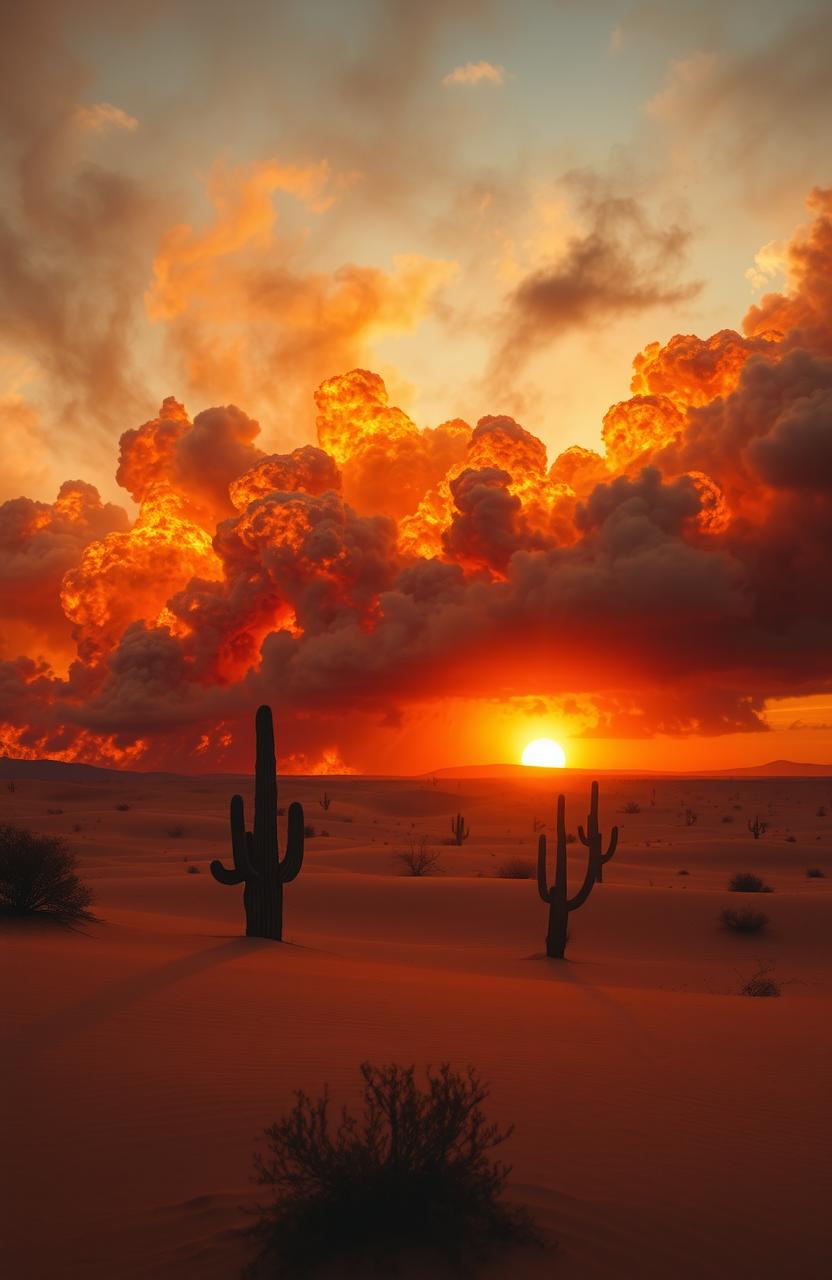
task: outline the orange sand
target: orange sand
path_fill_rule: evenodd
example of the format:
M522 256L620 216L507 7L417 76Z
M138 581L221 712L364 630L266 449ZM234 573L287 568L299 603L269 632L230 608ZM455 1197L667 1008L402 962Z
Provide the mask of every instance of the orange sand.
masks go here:
M226 782L145 782L137 775L112 784L18 782L15 793L0 792L0 819L71 839L104 921L81 934L31 926L0 929L3 1041L4 1274L14 1279L149 1280L160 1277L230 1280L248 1255L235 1230L257 1193L248 1180L255 1138L301 1087L314 1094L328 1080L337 1099L355 1099L359 1061L473 1064L492 1082L491 1114L516 1128L505 1153L514 1166L512 1195L530 1206L557 1252L502 1258L486 1275L534 1280L685 1280L825 1277L828 1265L830 1016L832 997L832 819L815 816L820 803L832 813L832 781L603 780L602 827L621 826L619 851L587 903L570 921L569 962L541 959L547 915L533 882L496 879L495 868L509 856L535 857L534 816L552 821L556 784L567 790L569 829L585 819L589 782L567 775L555 779L444 780L282 779L281 802L304 801L307 820L330 834L309 839L303 872L286 892L286 946L243 939L240 890L223 888L206 873L210 858L228 852ZM427 833L442 850L443 875L422 881L403 877L391 858L410 833ZM744 938L720 932L716 916L725 905L754 905L772 917L767 934ZM781 1000L739 997L739 984L764 963L783 988ZM745 869L764 875L776 893L755 898L726 893L727 877ZM471 837L461 849L442 846L458 808L470 823ZM756 812L772 821L768 835L755 843L745 824ZM572 885L583 875L584 849L570 845ZM640 815L620 812L627 798L642 803ZM700 815L690 828L679 817L687 805ZM822 867L829 879L806 879L808 866ZM327 813L317 803L325 788L334 799Z

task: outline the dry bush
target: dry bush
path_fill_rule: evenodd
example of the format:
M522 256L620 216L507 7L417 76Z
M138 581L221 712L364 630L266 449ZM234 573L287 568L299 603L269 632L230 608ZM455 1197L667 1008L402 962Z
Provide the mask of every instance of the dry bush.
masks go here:
M8 918L43 917L64 925L92 922L96 919L88 909L92 902L92 894L75 873L75 858L62 839L40 836L25 830L9 826L0 826L0 916Z
M185 827L181 824L176 824L167 829L167 833L170 838L176 839L183 838L185 834Z
M635 801L628 801L624 803L622 811L626 814L639 814L641 811L641 807L639 803Z
M129 803L122 802L115 805L115 810L121 812L125 812L129 811L131 807Z
M759 877L751 873L736 873L729 882L728 887L732 892L755 893L770 893L774 890Z
M255 1156L256 1180L271 1193L271 1202L258 1207L259 1218L251 1231L260 1251L247 1276L290 1278L323 1275L394 1276L400 1263L419 1261L421 1274L432 1276L443 1263L468 1268L501 1246L536 1239L529 1216L499 1201L510 1170L490 1155L511 1133L487 1122L481 1106L489 1094L473 1069L458 1074L447 1064L427 1073L425 1088L416 1083L415 1069L394 1064L381 1068L363 1063L363 1109L358 1116L345 1111L331 1121L328 1090L315 1101L299 1091L293 1108L265 1131L266 1152Z
M806 874L807 878L817 879L821 878L825 878L826 874L821 868L815 867L807 868Z
M781 989L778 983L769 976L772 971L770 964L759 968L748 980L744 981L740 989L740 995L751 997L780 997Z
M737 909L726 908L720 915L720 921L723 928L732 932L743 934L756 934L768 927L769 917L763 913L756 911L749 907Z
M396 861L404 867L404 874L416 877L427 876L437 871L441 854L429 845L427 835L409 837L407 850L397 852L394 856Z
M507 879L532 879L536 873L532 861L518 857L512 857L503 862L497 869L496 873L497 877Z

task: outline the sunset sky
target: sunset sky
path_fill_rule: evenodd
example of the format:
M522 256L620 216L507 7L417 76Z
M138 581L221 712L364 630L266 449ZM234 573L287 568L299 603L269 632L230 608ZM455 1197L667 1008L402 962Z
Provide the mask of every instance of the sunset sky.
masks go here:
M249 767L252 710L263 700L275 707L280 767L290 771L416 772L461 763L516 761L532 738L556 738L574 767L700 769L785 759L832 762L832 76L832 7L828 3L494 0L106 3L33 1L6 17L0 69L0 754L185 771Z

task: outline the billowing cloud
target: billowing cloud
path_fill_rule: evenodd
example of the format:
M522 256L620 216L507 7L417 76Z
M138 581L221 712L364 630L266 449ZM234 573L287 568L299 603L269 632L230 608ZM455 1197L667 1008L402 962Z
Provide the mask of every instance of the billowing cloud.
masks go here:
M589 735L766 732L765 700L832 690L832 595L823 589L832 552L832 359L824 289L832 258L826 197L813 195L813 221L787 247L794 266L783 293L763 300L746 318L745 335L726 329L707 339L680 334L637 355L632 389L604 417L601 453L574 446L550 462L543 442L508 415L484 415L473 428L458 418L424 429L392 402L380 375L360 367L324 380L316 393L318 443L275 455L258 449L258 424L235 406L208 408L191 419L178 400L167 398L158 416L123 434L118 476L141 508L132 525L89 486L71 481L52 506L19 498L0 509L0 572L3 582L23 581L19 612L24 625L73 634L77 658L63 677L45 659L19 658L7 645L0 673L0 741L8 752L100 760L180 761L188 751L208 767L238 761L239 723L263 699L279 706L294 738L285 756L326 768L338 725L374 716L389 727L406 708L438 698L572 698ZM761 312L789 318L779 327L761 323Z
M97 133L115 128L130 132L134 132L139 126L138 120L127 113L121 108L107 102L100 102L96 104L76 107L74 118L79 127L84 130Z
M503 66L484 60L470 62L456 67L443 77L442 83L446 86L465 86L472 87L483 83L500 86L505 82L506 72Z

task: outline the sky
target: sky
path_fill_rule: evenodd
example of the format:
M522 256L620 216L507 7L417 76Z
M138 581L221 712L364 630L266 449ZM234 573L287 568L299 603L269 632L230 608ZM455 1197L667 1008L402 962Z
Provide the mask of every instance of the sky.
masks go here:
M824 588L832 542L832 177L830 166L832 8L827 3L480 0L147 3L35 0L10 16L0 69L0 752L139 767L234 768L249 760L251 711L263 700L276 707L280 766L288 770L409 772L518 758L529 739L554 736L577 767L701 769L784 758L832 762L831 603Z

